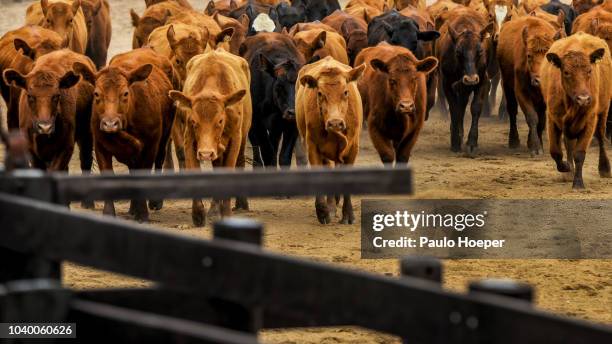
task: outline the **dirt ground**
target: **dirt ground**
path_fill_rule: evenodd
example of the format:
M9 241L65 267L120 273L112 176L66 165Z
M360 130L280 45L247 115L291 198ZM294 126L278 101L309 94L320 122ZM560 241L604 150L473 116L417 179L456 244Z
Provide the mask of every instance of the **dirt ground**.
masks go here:
M585 190L577 192L571 190L571 184L561 180L549 155L531 157L526 147L526 125L522 117L519 124L522 146L516 150L507 149L508 124L495 117L481 119L479 149L476 158L469 158L449 151L449 121L434 112L426 124L415 148L411 162L415 172L415 194L411 197L425 199L431 198L588 199L610 199L612 195L612 179L600 179L597 172L597 150L593 147L588 151L584 169ZM528 282L536 287L536 306L556 313L606 323L612 323L612 260L476 260L448 260L444 262L444 287L454 290L463 291L470 280L489 277L506 277ZM264 247L269 250L382 274L398 275L398 264L397 260L360 260L360 248L359 225L319 225L314 214L314 198L307 197L286 199L253 199L250 212L238 214L258 219L266 225ZM389 343L398 341L392 337L350 327L263 331L260 337L266 343ZM172 232L202 238L210 238L210 225L203 228L192 228L190 212L190 200L166 201L163 210L151 214L152 224ZM65 285L76 288L91 288L147 285L145 281L135 280L65 263ZM144 8L144 0L111 1L113 16L113 38L110 56L130 48L132 35L128 9L134 7L140 14ZM3 8L0 18L0 32L3 33L21 23L26 4L0 0ZM382 165L365 132L357 164L361 166ZM118 215L127 219L127 202L117 202ZM360 215L360 197L354 197L357 219ZM79 172L76 156L71 165L71 173ZM97 203L97 212L101 212L102 203ZM125 171L124 167L117 165L117 171ZM202 9L204 4L192 2ZM612 153L608 143L608 153Z

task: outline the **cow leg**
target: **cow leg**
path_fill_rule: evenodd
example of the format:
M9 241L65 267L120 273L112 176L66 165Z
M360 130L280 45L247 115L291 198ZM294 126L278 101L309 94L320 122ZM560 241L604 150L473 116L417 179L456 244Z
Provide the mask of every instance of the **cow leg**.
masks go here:
M91 170L93 162L93 138L90 131L86 133L81 133L78 141L79 149L80 166L83 175L87 175L91 174ZM94 201L82 201L81 206L86 209L94 209L95 207Z
M162 134L160 140L159 145L155 153L154 160L154 166L155 172L162 173L162 171L167 157L172 161L172 156L167 154L169 147L171 147L170 140L172 134L172 130L174 126L175 114L170 114L169 116L170 118L162 122ZM163 207L163 199L154 199L149 201L148 205L150 210L161 210ZM173 106L172 111L176 112Z
M321 195L317 195L315 201L315 208L316 214L318 221L322 224L327 224L331 223L331 218L329 210L326 203L325 196ZM315 143L310 140L307 132L306 137L306 149L308 153L308 160L311 166L323 166L324 164L323 160L318 151Z
M438 79L437 92L437 100L436 105L437 103L437 109L442 116L443 118L447 118L449 114L450 107L450 103L447 109L447 102L448 100L445 94L443 82L443 76L439 75Z
M285 121L281 119L276 121L273 124L271 129L269 132L269 136L271 144L272 152L271 160L270 165L275 169L278 165L279 149L281 142L283 131L283 123L280 121Z
M355 217L350 194L347 193L343 195L342 218L340 221L341 224L353 224L355 221ZM345 165L348 166L352 166L354 163L358 154L359 149L357 145L353 145L351 149L350 153L345 160L345 163L341 167Z
M249 132L249 139L253 147L253 167L267 167L271 166L272 158L274 153L273 152L272 144L268 135L267 129L260 123L255 119Z
M393 164L395 156L395 152L393 147L391 141L383 136L378 129L374 123L370 123L368 129L372 143L377 151L383 164Z
M298 132L298 137L295 142L294 149L296 161L296 165L299 166L307 166L308 162L307 155L305 151L304 144L300 138L299 139L299 134Z
M532 156L537 156L541 151L540 140L538 134L539 115L538 115L533 104L526 94L526 93L531 91L527 89L521 91L516 94L518 101L525 116L525 118L529 128L527 144L529 149ZM514 121L515 129L516 131L516 115Z
M487 95L487 87L481 84L475 91L473 97L470 110L471 110L471 125L469 133L466 147L466 151L468 155L473 156L475 152L478 145L478 129L479 121L484 101ZM486 80L485 84L489 82Z
M500 83L501 75L501 73L497 73L495 77L491 79L491 83L490 90L488 96L488 102L487 100L488 108L487 113L491 115L492 115L493 109L495 105L497 98L497 90Z
M573 184L573 189L584 189L583 175L582 174L584 159L585 161L586 151L589 146L597 125L597 123L587 123L581 134L576 141L573 153L574 157L575 168Z
M611 142L612 144L612 101L608 110L607 124L606 135Z
M599 152L599 157L598 170L601 178L608 178L612 177L611 173L611 169L610 162L607 156L605 146L605 132L606 128L607 112L599 115L598 118L598 122L595 134L598 140Z
M563 154L561 146L561 142L562 130L556 126L554 122L548 119L547 128L548 135L549 139L549 148L550 154L556 164L557 170L562 173L570 172L570 164L564 161L563 160ZM548 114L546 118L549 118L554 115Z
M95 154L99 169L101 173L109 172L113 172L112 161L112 155L100 146L96 145L95 148ZM105 200L104 203L103 214L105 215L116 216L113 200Z
M396 165L400 164L407 164L410 157L411 151L416 143L416 138L418 137L419 131L413 131L405 138L401 141L396 152Z
M194 139L195 134L190 126L187 126L185 132L184 139L185 137L185 166L187 170L199 170L200 166L197 158ZM195 197L192 202L192 221L195 227L202 227L205 223L206 218L204 206L201 199Z
M242 141L239 153L236 162L236 169L243 170L245 169L246 161L245 157L246 141L246 136ZM242 210L249 211L249 205L247 197L242 196L236 197L235 206L234 210Z
M482 86L485 90L484 91L484 95L483 99L481 112L481 116L486 117L490 117L491 115L491 110L492 106L489 102L489 94L491 90L492 86L491 84L491 80L484 80Z
M438 74L436 73L430 73L427 77L427 85L426 83L427 91L427 103L425 116L425 120L427 121L429 117L429 113L435 104L436 96L435 98L436 92L436 87L438 80Z
M185 126L185 115L182 111L177 109L174 121L174 124L172 128L172 132L171 136L174 144L175 152L179 166L179 169L185 169L185 142L184 138ZM170 154L169 156L170 160L172 158Z
M449 104L449 108L451 115L450 127L451 137L451 151L460 153L463 140L463 122L469 96L469 93L465 92L462 88L459 88L456 94L452 89L451 85L444 84L446 96Z
M281 168L289 168L291 165L291 160L298 136L298 131L295 122L290 122L286 121L283 124L283 130L282 145L281 145L279 161Z

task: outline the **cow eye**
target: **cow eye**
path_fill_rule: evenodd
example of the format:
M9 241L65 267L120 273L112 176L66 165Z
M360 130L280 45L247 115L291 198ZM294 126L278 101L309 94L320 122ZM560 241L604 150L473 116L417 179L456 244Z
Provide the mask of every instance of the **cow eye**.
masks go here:
M182 65L182 61L178 59L177 58L176 63L179 67L180 66Z
M323 93L319 91L318 90L317 96L319 97L323 97Z
M570 75L570 73L568 71L564 71L563 75L566 77L569 77Z
M347 91L349 90L345 90L344 93L344 97L348 97L349 92Z
M389 82L391 86L395 87L397 85L397 81L393 79L390 79Z
M55 95L52 97L52 101L55 103L57 103L59 100L59 95Z
M128 90L127 92L126 90L123 94L123 97L127 98L129 94Z
M99 98L100 96L99 92L95 91L94 94L94 98Z
M35 97L30 95L28 95L27 98L28 102L33 103L35 101Z

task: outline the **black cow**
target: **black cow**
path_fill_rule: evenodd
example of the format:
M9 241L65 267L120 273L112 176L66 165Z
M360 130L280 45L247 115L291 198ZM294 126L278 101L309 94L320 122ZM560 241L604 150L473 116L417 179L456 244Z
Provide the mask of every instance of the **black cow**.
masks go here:
M340 10L341 8L338 0L295 0L291 2L293 7L298 7L303 6L305 9L306 17L306 21L310 22L314 21L321 20L332 13L336 10Z
M256 34L257 32L253 27L253 21L261 14L267 14L274 23L275 25L275 32L280 32L281 28L282 28L278 20L278 14L275 7L264 4L259 3L256 1L250 0L241 6L233 10L229 13L229 17L236 19L238 19L244 14L248 15L249 21L249 28L246 36L251 36Z
M293 26L298 23L305 22L307 21L306 16L306 8L304 4L300 4L296 6L293 6L283 1L276 6L276 11L281 28L285 27L289 30Z
M389 44L402 46L410 50L419 58L424 58L423 54L418 52L419 41L431 41L437 39L441 34L437 31L420 31L418 24L415 20L401 14L396 9L375 17L368 25L368 46L374 46L383 41L387 41Z
M457 15L447 21L447 31L443 37L437 41L436 52L440 65L440 75L442 87L447 100L451 114L451 150L455 152L461 151L463 139L463 122L469 98L472 93L473 97L470 107L472 120L465 151L470 155L474 155L478 140L478 123L488 88L487 71L489 57L493 52L493 36L495 29L494 22L483 23L479 13L472 11L467 11Z
M543 10L551 14L558 15L560 11L563 11L565 15L564 23L567 36L571 35L573 23L577 16L576 12L572 6L561 3L559 0L552 0L548 3L540 6Z
M254 36L248 37L240 48L240 53L249 63L251 74L251 92L253 108L253 118L249 136L253 149L254 166L262 166L276 168L277 160L282 167L289 167L298 134L295 119L295 85L298 71L304 63L304 58L299 52L292 39L284 33L274 33L260 32Z

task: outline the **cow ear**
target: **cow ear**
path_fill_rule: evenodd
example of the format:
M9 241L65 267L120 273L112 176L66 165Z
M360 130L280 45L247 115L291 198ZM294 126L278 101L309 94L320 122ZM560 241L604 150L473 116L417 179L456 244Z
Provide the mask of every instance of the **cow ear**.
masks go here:
M313 76L309 75L305 75L300 78L300 83L303 87L304 86L311 88L316 88L318 83L316 79Z
M450 38L451 36L452 41L456 41L457 38L460 34L455 28L449 25L448 26L448 31Z
M136 13L134 9L130 9L130 13L132 24L135 28L136 27L139 25L140 18L138 14Z
M201 39L200 37L202 48L203 46L205 50L207 46L208 45L210 33L207 27L204 27L201 32Z
M350 30L348 26L349 22L348 20L343 22L340 29L340 33L341 33L343 37L348 38L350 35Z
M431 41L436 39L440 37L440 33L437 31L434 30L430 31L419 31L417 34L417 39L423 41Z
M239 52L238 52L240 56L244 57L244 56L248 49L247 45L243 42L243 44L242 42L239 48Z
M238 6L235 0L231 0L230 3L230 11L236 10L238 7Z
M427 74L428 74L435 70L435 69L438 65L438 60L434 57L430 56L418 61L416 65L417 71Z
M154 0L144 0L145 2L145 7L147 8L151 6L153 1Z
M565 19L566 15L564 11L561 8L558 13L557 20L557 24L558 24L560 28L565 29Z
M175 102L178 106L178 107L191 108L192 106L192 99L188 96L179 91L171 90L168 95L171 100Z
M562 66L562 62L559 56L555 53L547 53L546 56L547 60L556 67L559 68L563 67Z
M48 7L48 0L41 0L41 3L40 3L43 14L45 16L47 15Z
M385 2L383 6L383 13L385 13L389 11L390 10L388 4Z
M210 2L209 0L207 7L205 9L205 13L209 15L212 15L215 11L216 10L214 1L212 0Z
M558 30L557 31L553 37L553 40L559 40L559 39L567 37L566 32L564 28L562 28Z
M595 63L603 58L603 57L605 53L605 49L603 48L599 48L590 54L590 61L591 63Z
M362 63L362 64L354 68L350 71L348 73L347 82L353 82L359 80L359 79L362 75L364 71L366 66L365 63Z
M166 22L168 18L172 16L172 12L168 9L167 8L164 14L164 18L163 16L162 22L164 23Z
M90 83L90 84L95 85L96 77L95 73L86 65L80 62L75 62L72 67L73 69L76 73L81 75L83 79Z
M527 45L528 37L528 26L525 26L522 31L521 38L522 36L522 41L525 46Z
M386 63L379 59L374 59L370 61L370 65L371 65L373 69L377 70L384 73L388 73L389 72L388 67L386 64Z
M24 40L17 38L15 38L13 42L15 50L18 51L22 50L21 51L24 56L26 56L32 60L36 59L35 58L35 50L30 47Z
M102 6L102 0L98 0L95 4L93 10L93 15L96 16L99 12Z
M62 89L66 89L70 88L74 86L80 81L81 77L80 75L76 74L71 70L67 72L62 77L59 82L59 88Z
M128 82L130 85L136 82L143 81L147 79L152 71L153 65L151 64L146 64L137 68L130 72L128 78Z
M71 7L73 15L76 15L77 13L77 12L81 6L81 0L74 0Z
M175 35L174 25L170 25L167 31L166 37L168 41L170 48L174 51L176 50L178 42L176 39L176 33Z
M485 28L481 30L480 35L481 35L481 39L485 39L492 36L495 32L495 23L491 22L489 22Z
M319 35L315 38L314 43L313 50L317 50L322 48L324 47L326 43L327 33L326 31L323 31L319 33Z
M281 34L288 36L289 36L289 32L288 32L286 27L283 27L281 31Z
M241 89L225 97L224 100L225 106L228 107L233 105L242 100L245 95L246 95L246 91L245 89Z
M229 27L224 29L217 35L215 41L217 45L226 41L230 41L234 34L235 30L233 27Z
M238 19L243 28L248 28L249 24L250 21L248 16L246 14L242 14Z
M259 60L259 67L261 71L265 71L273 77L275 77L274 69L275 67L273 63L263 54L259 54L258 56Z
M13 69L8 69L4 71L3 75L4 83L7 85L17 87L24 89L26 88L26 80L24 75Z
M67 35L69 36L64 37L63 42L62 40L61 47L62 49L66 49L69 48L70 44L70 38L71 36Z

